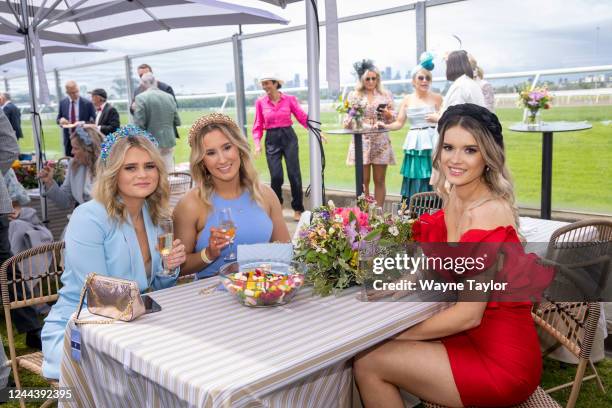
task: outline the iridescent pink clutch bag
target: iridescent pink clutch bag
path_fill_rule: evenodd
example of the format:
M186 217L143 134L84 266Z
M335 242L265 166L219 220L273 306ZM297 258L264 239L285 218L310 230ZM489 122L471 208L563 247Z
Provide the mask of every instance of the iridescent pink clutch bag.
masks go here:
M134 320L145 313L145 306L142 300L137 282L133 281L104 276L92 273L87 276L85 284L82 291L75 321L78 324L109 324L119 320L128 322ZM96 321L84 320L78 320L85 297L87 294L87 308L90 313L109 318L113 320Z

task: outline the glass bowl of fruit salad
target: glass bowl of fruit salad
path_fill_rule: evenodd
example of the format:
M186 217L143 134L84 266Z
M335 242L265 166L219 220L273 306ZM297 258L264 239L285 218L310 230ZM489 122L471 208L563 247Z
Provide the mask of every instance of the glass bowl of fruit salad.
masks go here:
M251 307L266 307L286 304L295 296L304 283L305 279L305 264L298 262L287 262L260 261L244 263L236 262L228 263L222 266L219 273L220 280L229 293L233 295L241 304Z

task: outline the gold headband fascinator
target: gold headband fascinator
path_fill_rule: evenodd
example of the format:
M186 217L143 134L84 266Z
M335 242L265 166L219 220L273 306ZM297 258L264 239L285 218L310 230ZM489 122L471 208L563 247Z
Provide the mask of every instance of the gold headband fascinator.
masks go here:
M233 128L238 134L242 134L237 124L228 116L224 114L218 113L212 113L201 117L193 124L189 131L189 140L188 140L190 147L193 147L193 142L195 138L201 131L204 127L211 125L224 125L228 127Z

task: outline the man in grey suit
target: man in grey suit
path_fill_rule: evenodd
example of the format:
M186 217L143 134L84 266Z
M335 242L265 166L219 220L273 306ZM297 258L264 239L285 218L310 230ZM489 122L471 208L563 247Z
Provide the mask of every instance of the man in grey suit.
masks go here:
M142 75L141 84L145 91L136 96L135 103L134 121L136 125L150 132L158 142L158 147L166 165L167 171L170 172L174 170L174 162L173 155L176 142L174 130L175 126L180 126L180 120L175 102L171 95L160 90L157 86L157 82L151 73Z
M156 86L162 91L170 94L173 98L178 107L175 94L172 87L170 85L158 80ZM145 63L138 66L137 69L137 73L139 78L148 73L153 74L153 71L151 66ZM135 111L135 97L146 90L141 84L135 89L132 101L130 105L130 113L133 115ZM176 138L179 138L178 129L175 126L174 130Z
M0 108L0 209L0 265L11 256L11 250L8 236L9 222L9 216L13 211L11 199L3 177L4 173L10 169L13 162L18 159L19 149L15 135L11 124L2 110ZM41 325L37 318L36 312L30 307L16 309L11 312L15 325L20 333L26 332L26 343L29 347L41 349L40 333ZM8 294L12 296L12 291Z

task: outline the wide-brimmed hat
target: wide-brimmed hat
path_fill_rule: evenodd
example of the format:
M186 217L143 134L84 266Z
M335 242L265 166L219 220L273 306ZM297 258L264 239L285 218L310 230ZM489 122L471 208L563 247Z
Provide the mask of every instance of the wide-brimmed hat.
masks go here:
M282 85L284 84L284 80L280 78L280 76L274 73L269 73L259 78L259 82L261 83L261 82L269 80L271 81L275 81Z

